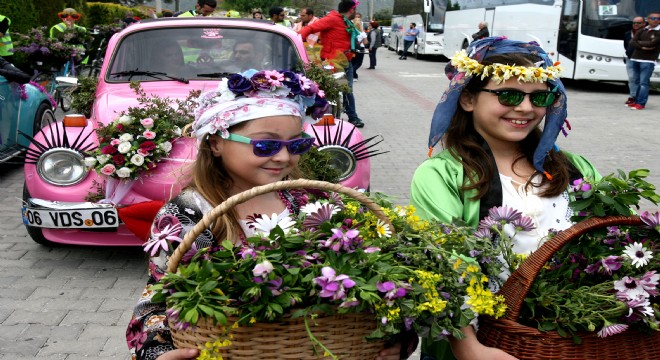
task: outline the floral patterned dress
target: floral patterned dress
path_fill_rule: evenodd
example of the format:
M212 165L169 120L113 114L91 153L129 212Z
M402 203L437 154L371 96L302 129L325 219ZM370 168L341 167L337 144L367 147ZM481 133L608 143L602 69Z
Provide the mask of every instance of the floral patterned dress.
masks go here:
M213 206L207 201L195 189L186 189L178 196L164 206L158 213L152 227L151 236L145 245L145 251L150 254L149 265L149 277L147 285L134 309L133 315L126 332L127 343L133 359L140 360L153 360L165 352L175 349L172 341L167 319L165 304L151 302L153 293L149 290L149 286L156 283L165 273L168 265L168 260L176 247L193 227L198 222L202 219L203 215L212 210ZM297 213L301 206L306 205L308 198L305 191L281 191L279 194L289 213ZM196 239L191 249L182 259L182 263L189 261L197 250L212 246L218 243L210 229L206 229Z

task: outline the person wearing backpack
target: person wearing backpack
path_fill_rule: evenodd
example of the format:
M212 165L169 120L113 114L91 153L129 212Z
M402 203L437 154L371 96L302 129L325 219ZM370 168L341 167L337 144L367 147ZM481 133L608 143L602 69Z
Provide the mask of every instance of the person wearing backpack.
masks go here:
M375 21L371 21L369 24L370 29L368 37L369 41L369 55L370 65L367 69L375 69L377 61L376 58L376 53L378 49L382 46L382 33L379 28L379 23Z

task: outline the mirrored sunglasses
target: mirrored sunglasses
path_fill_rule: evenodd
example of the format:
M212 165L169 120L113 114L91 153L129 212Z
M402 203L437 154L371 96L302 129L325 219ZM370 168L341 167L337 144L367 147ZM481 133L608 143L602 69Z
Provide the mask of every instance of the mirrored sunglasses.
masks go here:
M253 139L239 135L230 133L228 138L225 140L228 140L252 145L254 155L261 157L268 157L276 155L285 146L291 155L300 155L305 153L310 150L313 145L315 139L304 132L301 138L299 138L288 140L266 139Z
M649 17L648 19L656 21L654 20L660 20L660 17Z
M71 19L75 20L79 20L81 16L82 15L75 13L77 14L72 14L58 13L58 17L63 20L70 17Z
M547 107L551 105L555 102L559 95L557 92L547 91L539 91L528 93L518 90L502 90L480 89L480 91L496 94L498 98L499 103L506 106L516 106L522 103L526 95L529 95L531 104L538 107Z

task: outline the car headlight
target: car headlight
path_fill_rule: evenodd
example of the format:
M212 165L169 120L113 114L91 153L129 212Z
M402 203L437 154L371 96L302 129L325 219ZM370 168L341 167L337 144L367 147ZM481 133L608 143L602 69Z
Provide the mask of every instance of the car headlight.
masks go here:
M73 185L82 181L87 173L86 167L84 165L84 157L79 153L73 150L65 148L55 148L44 152L37 162L37 170L41 178L45 181L51 184L61 186Z
M344 147L335 145L328 145L328 146L319 147L319 151L327 152L331 154L332 159L330 165L341 172L339 179L340 182L350 177L355 171L357 166L357 162L355 157L353 153L348 149Z

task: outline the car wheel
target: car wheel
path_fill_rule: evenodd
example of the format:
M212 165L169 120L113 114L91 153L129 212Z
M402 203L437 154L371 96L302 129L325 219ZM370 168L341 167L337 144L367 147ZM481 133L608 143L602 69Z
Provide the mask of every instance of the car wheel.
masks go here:
M28 234L32 239L34 241L42 245L52 247L59 246L59 244L48 240L43 236L43 232L40 228L31 226L25 225ZM24 182L23 195L23 201L25 204L30 197L29 192L25 183Z
M53 111L49 103L44 102L40 104L35 115L34 123L33 134L35 134L41 129L51 124L56 122L55 116Z
M61 88L56 90L57 92L56 98L58 103L63 111L69 111L71 108L72 99L72 95L71 92L72 88L66 87L65 88Z

